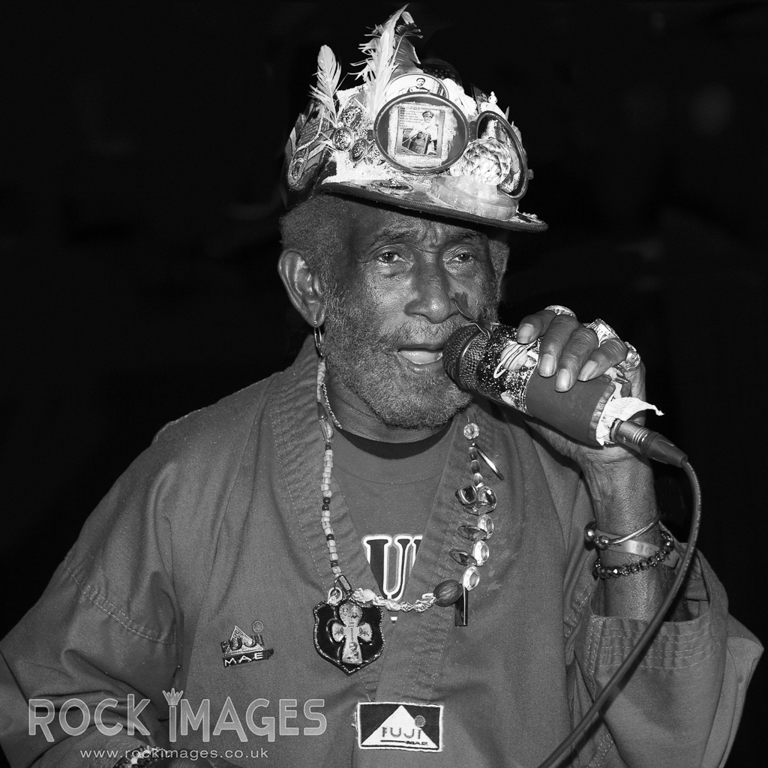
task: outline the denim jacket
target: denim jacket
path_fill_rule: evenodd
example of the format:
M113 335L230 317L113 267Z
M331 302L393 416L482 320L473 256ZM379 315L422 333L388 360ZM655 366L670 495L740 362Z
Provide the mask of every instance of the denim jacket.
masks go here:
M0 645L0 737L12 766L114 766L123 750L140 743L207 752L213 764L295 766L537 766L567 735L643 632L644 622L598 615L600 586L590 573L594 555L584 547L583 528L593 515L585 483L575 468L543 446L517 413L502 413L479 399L453 423L446 465L404 598L412 602L446 579L459 579L464 568L449 557L463 513L454 492L469 481L466 440L461 431L468 417L481 429L478 441L506 478L492 483L498 498L491 556L471 597L469 626L456 627L452 607L407 613L385 626L382 658L348 676L320 656L313 643L314 606L326 599L333 582L320 518L323 441L317 422L314 350L307 344L291 368L166 427L118 481L93 514L39 602ZM685 592L695 618L664 625L638 667L566 764L582 766L718 766L724 763L741 714L746 688L761 650L755 638L728 614L724 588L699 554ZM432 751L361 747L355 721L359 702L433 706L440 720ZM340 492L334 486L333 525L343 570L354 587L377 587ZM263 650L245 663L226 663L228 642L239 637ZM34 723L28 715L28 700L36 700Z

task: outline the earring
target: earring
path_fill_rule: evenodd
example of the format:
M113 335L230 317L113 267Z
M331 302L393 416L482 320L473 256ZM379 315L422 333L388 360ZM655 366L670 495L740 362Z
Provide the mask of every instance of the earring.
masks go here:
M323 333L321 327L316 324L313 329L314 339L315 346L318 352L321 357L323 356Z

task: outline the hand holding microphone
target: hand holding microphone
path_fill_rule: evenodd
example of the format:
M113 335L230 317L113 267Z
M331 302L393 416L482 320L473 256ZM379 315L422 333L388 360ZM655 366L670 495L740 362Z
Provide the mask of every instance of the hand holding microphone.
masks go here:
M535 417L583 445L576 450L594 451L596 447L618 443L663 462L680 465L686 456L659 434L628 420L632 414L653 407L639 399L644 395L643 370L635 350L620 340L608 325L598 320L588 326L581 325L570 310L556 305L526 318L518 329L498 325L485 329L476 324L462 326L449 339L443 352L446 372L461 388L476 392ZM621 459L615 450L602 448L599 455L602 461Z

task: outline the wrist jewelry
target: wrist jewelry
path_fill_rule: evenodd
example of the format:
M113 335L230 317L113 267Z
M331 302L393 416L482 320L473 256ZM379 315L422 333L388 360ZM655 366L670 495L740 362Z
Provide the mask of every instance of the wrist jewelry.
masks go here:
M662 563L668 567L674 568L680 558L674 547L674 538L662 527L659 532L664 542L660 548L646 543L633 541L622 543L619 547L623 547L629 544L632 549L638 544L655 550L650 556L638 561L617 566L603 566L599 553L593 568L593 575L597 578L606 579L632 575L657 566ZM627 551L619 549L618 551Z
M635 538L649 531L656 525L660 523L660 518L656 517L649 523L645 526L631 533L621 536L600 531L596 527L596 521L592 521L585 526L584 534L587 544L592 545L602 550L611 548Z

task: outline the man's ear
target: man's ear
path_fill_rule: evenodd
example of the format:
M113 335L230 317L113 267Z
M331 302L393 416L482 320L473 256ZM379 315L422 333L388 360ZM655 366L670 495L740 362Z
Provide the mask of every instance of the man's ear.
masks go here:
M324 293L319 274L314 272L300 252L292 250L286 250L281 253L279 260L278 270L293 305L307 322L313 326L320 326L324 322L325 308Z

